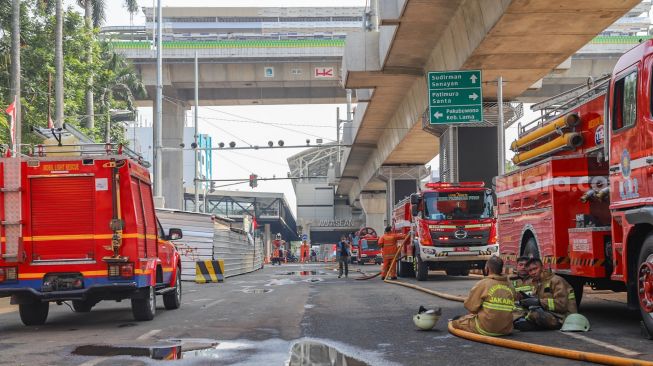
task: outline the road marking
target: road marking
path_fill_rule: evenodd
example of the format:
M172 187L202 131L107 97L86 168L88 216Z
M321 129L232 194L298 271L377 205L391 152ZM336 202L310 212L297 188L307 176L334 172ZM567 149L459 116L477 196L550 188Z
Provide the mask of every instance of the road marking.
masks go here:
M560 332L574 338L586 341L586 342L590 343L607 348L625 355L630 356L634 356L641 355L642 353L623 348L615 345L594 339L585 336L577 333L565 332Z
M98 357L100 358L95 358L91 360L85 362L77 366L93 366L98 364L110 358L106 357Z
M202 306L202 308L208 308L218 304L224 301L224 299L219 299L221 300L217 300L210 303Z
M196 302L207 301L213 300L211 299L202 298L200 299L195 299L192 301Z
M143 340L148 339L157 334L162 331L160 330L162 329L155 329L147 332L136 338L138 340Z

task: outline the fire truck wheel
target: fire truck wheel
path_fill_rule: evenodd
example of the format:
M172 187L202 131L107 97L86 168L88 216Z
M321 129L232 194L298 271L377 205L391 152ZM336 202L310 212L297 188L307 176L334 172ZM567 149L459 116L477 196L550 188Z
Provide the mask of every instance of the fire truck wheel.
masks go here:
M143 298L131 299L131 303L132 311L135 320L140 321L148 321L153 319L155 315L156 311L156 299L155 290L153 286L151 286L140 290L144 292L145 297Z
M400 260L397 264L397 272L398 276L403 278L407 277L411 277L414 276L414 268L412 264L412 263L405 261Z
M90 312L94 304L88 301L78 300L73 300L72 303L73 308L75 312L85 313L86 312Z
M415 256L414 264L415 276L418 282L419 281L426 281L428 277L428 265L426 262L422 261L420 257L419 256Z
M636 277L638 282L637 286L639 297L640 310L644 327L648 330L648 334L653 334L653 235L649 235L644 242L639 255L637 268L638 274Z
M532 237L528 239L528 240L524 246L523 253L522 255L525 256L533 258L540 258L540 255L536 239Z
M182 292L181 275L179 269L177 272L175 286L175 290L170 292L163 295L164 306L166 310L172 310L177 309L181 306Z
M37 325L43 325L46 321L49 311L49 302L33 302L35 303L23 304L19 304L19 312L21 320L24 324L28 326Z

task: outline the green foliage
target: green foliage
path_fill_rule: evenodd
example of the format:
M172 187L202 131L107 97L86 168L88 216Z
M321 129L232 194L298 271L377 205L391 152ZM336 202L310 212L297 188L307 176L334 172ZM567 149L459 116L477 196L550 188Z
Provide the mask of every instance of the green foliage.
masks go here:
M102 142L107 123L109 109L134 109L134 96L145 96L145 90L133 66L113 51L110 44L97 39L97 29L91 33L84 27L84 17L70 7L64 13L64 105L65 122L79 127L85 116L85 92L88 75L94 75L96 127L93 131L84 131ZM47 127L48 115L48 75L52 78L51 115L54 115L54 89L55 71L54 67L55 19L50 5L42 0L23 0L21 12L21 78L23 134L23 142L34 142L30 129L36 126ZM4 110L11 99L9 94L11 61L10 57L11 45L11 20L10 1L0 1L0 108ZM0 113L0 143L8 143L8 129L2 122L7 119L4 113ZM93 54L93 61L89 64L86 60L86 56L90 49ZM122 140L118 132L122 130L116 126L111 134Z

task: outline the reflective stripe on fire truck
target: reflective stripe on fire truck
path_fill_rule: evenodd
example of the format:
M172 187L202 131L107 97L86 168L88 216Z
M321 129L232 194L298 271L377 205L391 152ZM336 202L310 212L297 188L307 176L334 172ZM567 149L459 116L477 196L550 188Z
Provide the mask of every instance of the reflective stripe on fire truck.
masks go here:
M588 184L592 178L597 178L606 179L602 176L591 176L571 177L567 176L563 177L548 178L541 181L535 182L519 187L513 188L503 191L497 191L496 195L498 198L502 198L518 193L536 190L552 186L564 186L578 184Z
M635 159L630 161L630 168L633 169L641 168L646 167L652 165L651 163L647 162L653 159L653 154L652 156L648 156L640 158ZM619 172L621 168L621 164L617 164L610 167L610 169L614 169L615 171Z
M97 239L111 239L113 234L77 234L73 235L57 235L41 236L25 237L22 239L26 242L48 241L67 240L74 240ZM148 235L132 233L130 234L123 234L122 237L124 239L130 239L134 238L141 239L156 239L156 234L146 234Z
M435 230L446 229L453 229L460 228L464 227L465 229L484 228L491 227L492 225L491 223L487 223L485 224L479 224L457 225L429 225L429 229Z
M85 277L89 277L108 276L108 270L97 270L95 271L82 271L81 274ZM45 273L19 273L18 279L41 279L47 274ZM152 273L152 270L147 270L135 269L134 272L137 275L148 275ZM174 268L170 267L162 267L163 272L172 272Z

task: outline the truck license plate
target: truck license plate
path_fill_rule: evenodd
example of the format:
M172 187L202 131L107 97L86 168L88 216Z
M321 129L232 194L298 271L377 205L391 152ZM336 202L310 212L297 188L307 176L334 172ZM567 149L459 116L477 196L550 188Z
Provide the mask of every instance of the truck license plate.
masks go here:
M454 252L469 252L469 247L455 247L454 250Z

